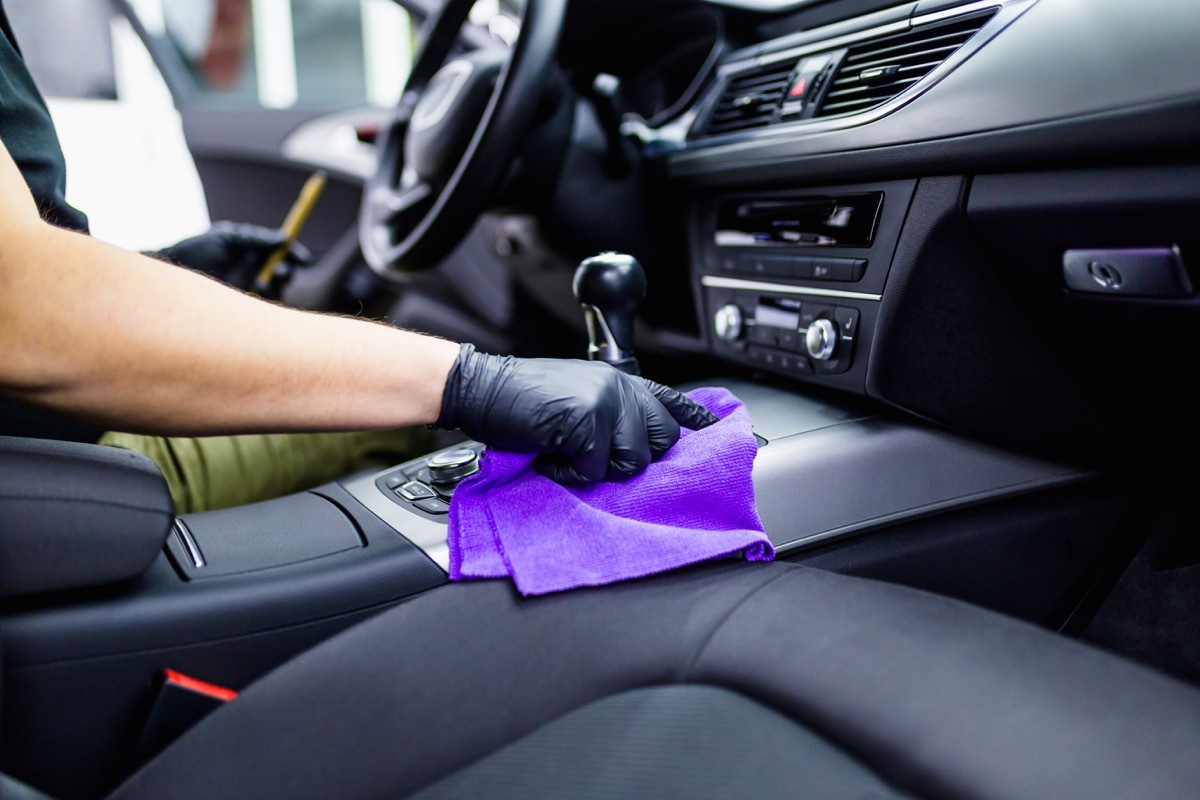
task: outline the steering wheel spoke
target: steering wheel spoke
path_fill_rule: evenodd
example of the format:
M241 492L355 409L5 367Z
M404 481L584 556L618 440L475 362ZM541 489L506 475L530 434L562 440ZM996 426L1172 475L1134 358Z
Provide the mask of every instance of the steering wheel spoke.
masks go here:
M386 192L381 204L385 211L382 219L389 224L396 222L405 214L415 209L434 195L434 188L428 183L418 178L414 183L406 187L402 184L400 190Z

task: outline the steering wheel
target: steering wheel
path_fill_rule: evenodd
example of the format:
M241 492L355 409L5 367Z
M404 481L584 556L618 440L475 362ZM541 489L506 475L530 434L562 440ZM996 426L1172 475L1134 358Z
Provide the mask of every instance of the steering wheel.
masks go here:
M461 241L501 184L524 135L532 123L557 47L568 0L525 0L518 38L511 48L484 49L447 61L474 0L448 0L427 25L428 35L414 63L404 92L377 144L378 166L365 188L359 219L360 247L369 266L383 277L400 283L435 265Z

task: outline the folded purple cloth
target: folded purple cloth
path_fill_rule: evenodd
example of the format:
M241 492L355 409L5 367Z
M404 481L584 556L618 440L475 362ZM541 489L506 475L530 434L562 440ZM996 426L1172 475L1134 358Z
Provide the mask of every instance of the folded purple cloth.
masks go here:
M770 561L775 555L756 511L751 471L757 449L746 408L729 391L719 388L702 388L689 395L721 419L702 431L683 430L677 444L638 476L622 482L603 483L581 488L562 486L532 470L533 455L486 450L479 473L464 480L456 490L449 511L450 580L511 577L522 595L536 595L646 576L709 559L742 553L750 561Z

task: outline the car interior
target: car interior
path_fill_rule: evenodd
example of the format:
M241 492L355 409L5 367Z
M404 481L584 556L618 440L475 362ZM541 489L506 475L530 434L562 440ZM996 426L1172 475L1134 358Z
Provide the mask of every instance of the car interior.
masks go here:
M755 501L778 563L761 567L727 559L623 584L522 600L505 581L449 583L446 520L455 485L473 470L485 447L446 431L436 452L262 503L177 516L156 467L130 453L64 441L0 438L0 797L159 797L1194 797L1200 794L1200 550L1193 504L1197 390L1185 367L1200 358L1200 8L1177 0L542 0L499 3L490 25L474 22L473 1L408 2L417 53L398 103L244 111L191 95L173 44L128 2L113 7L141 36L172 90L212 217L277 226L314 169L330 180L301 238L319 257L284 289L288 305L372 317L519 357L595 358L681 389L726 386L748 407L759 447L753 470Z

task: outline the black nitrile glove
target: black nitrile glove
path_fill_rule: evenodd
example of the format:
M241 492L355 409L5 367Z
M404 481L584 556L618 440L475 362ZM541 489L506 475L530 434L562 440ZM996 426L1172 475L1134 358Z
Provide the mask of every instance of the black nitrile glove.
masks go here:
M265 295L272 295L286 282L295 268L304 266L312 261L312 254L301 244L294 242L277 268L268 286L255 286L256 277L270 255L286 243L286 236L282 231L252 224L221 221L213 224L208 231L152 254L180 265L203 272L243 290L253 290Z
M625 479L641 472L651 461L663 455L678 439L680 425L699 430L717 421L714 415L674 389L619 371L604 363L561 359L519 359L478 353L472 345L464 344L448 378L437 426L459 429L482 443L502 449L544 454L534 461L536 469L562 484Z

